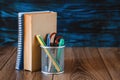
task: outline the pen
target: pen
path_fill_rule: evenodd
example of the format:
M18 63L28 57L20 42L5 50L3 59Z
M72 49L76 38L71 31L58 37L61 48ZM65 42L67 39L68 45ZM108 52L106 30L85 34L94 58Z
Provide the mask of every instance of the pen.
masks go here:
M48 55L47 57L47 62L49 61L49 63L47 63L47 64L48 68L48 72L50 72L50 71L52 64L51 60L48 59ZM50 46L50 34L47 34L47 38L46 42L47 46Z
M50 34L47 34L47 41L46 42L47 46L50 46Z
M52 63L49 59L47 54L45 55L46 57L46 65L48 66L44 66L47 68L45 68L49 73L50 67L50 66ZM46 34L46 42L47 46L50 46L50 34ZM51 63L51 64L50 65L50 63Z

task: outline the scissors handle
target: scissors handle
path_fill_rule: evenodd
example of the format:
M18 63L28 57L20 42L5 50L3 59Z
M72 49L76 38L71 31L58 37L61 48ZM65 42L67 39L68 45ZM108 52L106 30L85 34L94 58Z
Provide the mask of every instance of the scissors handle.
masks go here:
M55 44L57 44L58 45L61 38L64 38L61 36L55 36L54 43Z
M53 47L55 37L57 33L55 32L54 32L50 35L50 39L51 41L50 42Z

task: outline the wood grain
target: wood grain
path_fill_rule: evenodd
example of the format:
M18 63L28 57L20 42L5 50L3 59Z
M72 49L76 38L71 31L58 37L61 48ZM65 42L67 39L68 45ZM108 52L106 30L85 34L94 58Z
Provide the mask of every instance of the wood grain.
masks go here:
M13 54L14 48L13 47L3 46L4 47L0 47L0 71L2 69L9 59Z
M5 65L0 72L1 73L0 80L15 80L15 78L13 79L12 75L16 76L15 71L16 55L17 54L15 54L17 49L12 47L9 47L9 49L4 48L6 49L5 52L9 52L4 54L9 55L8 53L11 51L13 51L9 54L13 54L12 55L8 61L7 61Z
M0 47L0 67L2 64L2 67L0 71L0 80L119 80L120 72L120 48L86 48L88 47L81 48L79 47L65 48L65 72L63 74L57 75L45 75L40 72L41 71L35 72L31 72L22 70L20 71L15 70L15 68L17 48L13 47ZM6 59L8 60L5 60Z
M119 76L120 78L120 48L100 48L97 50L99 50L101 57L102 57L105 64L113 80L120 80Z
M10 49L6 49L7 51L8 52L12 50L11 54L14 54L10 57L9 61L7 61L5 65L0 72L0 80L51 80L52 79L52 75L45 75L40 72L41 71L35 72L31 72L22 70L20 71L15 70L16 57L17 55L16 56L17 51L16 53L17 49L12 47L12 49L10 46ZM7 54L8 56L8 53L4 53Z
M97 49L95 48L68 48L67 50L66 48L65 55L65 73L60 75L55 75L55 76L54 80L111 80L111 79L107 70L106 69L105 65L104 65L100 56L98 53Z

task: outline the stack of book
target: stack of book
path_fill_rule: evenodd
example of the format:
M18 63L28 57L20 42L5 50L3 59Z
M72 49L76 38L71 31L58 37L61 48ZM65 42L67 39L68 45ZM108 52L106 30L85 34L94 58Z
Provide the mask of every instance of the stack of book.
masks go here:
M38 33L39 34L43 37L48 33L57 32L57 14L56 12L48 11L40 11L36 12L22 12L18 13L18 48L17 52L16 69L19 70L23 70L21 69L32 71L36 71L40 70L41 59L40 52L40 46L35 37Z

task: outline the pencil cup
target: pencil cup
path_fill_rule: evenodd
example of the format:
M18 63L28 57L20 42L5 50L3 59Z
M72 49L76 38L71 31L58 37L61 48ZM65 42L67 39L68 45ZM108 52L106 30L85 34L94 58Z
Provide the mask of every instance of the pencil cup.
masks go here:
M64 50L65 46L53 47L51 47L41 46L41 67L42 65L41 69L42 73L49 74L59 74L64 72Z

